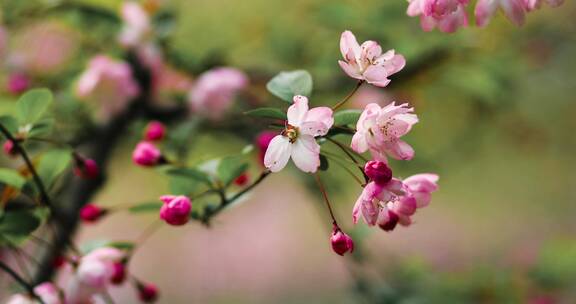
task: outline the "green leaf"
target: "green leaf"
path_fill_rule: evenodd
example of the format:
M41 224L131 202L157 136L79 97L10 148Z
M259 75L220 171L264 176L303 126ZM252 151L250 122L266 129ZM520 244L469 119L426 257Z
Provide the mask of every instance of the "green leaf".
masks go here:
M248 169L249 165L245 162L243 162L241 158L236 156L228 157L222 159L219 164L217 169L217 173L218 177L222 183L225 187L229 186L234 180Z
M67 168L71 160L71 155L70 151L61 149L57 149L55 150L51 150L45 153L42 158L39 164L38 169L38 173L40 177L44 183L46 187L50 187L55 179Z
M130 251L133 249L134 249L135 245L133 242L125 241L115 241L107 244L107 246L119 249L121 250Z
M47 135L51 133L55 122L53 118L47 118L49 119L44 119L34 124L28 134L29 137L41 137Z
M329 166L329 164L328 160L325 155L320 154L320 163L319 170L324 171L328 170Z
M128 210L129 212L134 213L141 213L158 212L164 203L160 202L145 202L147 203L143 203L130 207Z
M313 86L313 81L311 75L306 70L295 70L297 71L281 72L269 81L266 86L269 92L278 97L290 103L292 102L293 96L298 95L310 96Z
M343 110L339 111L334 114L334 125L347 125L356 124L362 112L361 110L351 109L349 110Z
M195 191L196 191L200 184L188 178L180 176L170 176L168 180L169 184L170 193L174 195L189 195Z
M27 92L18 99L16 113L17 111L17 117L21 124L31 124L37 121L44 113L48 108L52 101L52 93L47 89L34 89Z
M41 220L35 215L34 210L15 210L5 212L0 220L0 245L11 245L16 246L22 243L34 231L39 227Z
M181 177L188 179L192 179L206 184L210 186L212 185L212 181L209 175L206 173L197 169L193 168L171 168L167 170L166 169L165 173L172 176Z
M245 112L244 114L254 117L268 118L286 120L287 116L286 112L283 111L277 108L265 107L263 108L259 108Z
M0 168L0 183L1 183L20 189L23 187L26 182L25 178L20 175L17 171L10 169L4 168Z
M13 134L17 133L18 129L18 123L15 117L7 115L2 115L4 116L0 116L0 124L1 124L12 134Z

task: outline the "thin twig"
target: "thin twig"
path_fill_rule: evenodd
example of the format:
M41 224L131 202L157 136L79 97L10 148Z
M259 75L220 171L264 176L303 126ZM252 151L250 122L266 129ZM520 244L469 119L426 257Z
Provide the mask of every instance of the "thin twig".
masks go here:
M336 110L346 103L356 92L364 82L365 81L361 80L360 79L352 91L342 100L332 107L333 112L334 111Z
M320 178L319 173L315 173L314 176L320 190L322 194L330 214L334 226L338 227L337 221L335 217L329 200L324 186Z
M29 295L38 301L42 304L46 304L45 303L34 291L34 287L25 280L17 273L7 265L1 261L0 262L0 269L1 269L8 274L20 285L27 291Z

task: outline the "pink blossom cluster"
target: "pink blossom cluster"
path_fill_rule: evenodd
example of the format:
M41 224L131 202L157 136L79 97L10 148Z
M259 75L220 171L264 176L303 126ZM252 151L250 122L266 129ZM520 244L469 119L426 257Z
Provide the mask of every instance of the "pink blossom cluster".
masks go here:
M471 0L409 0L409 5L406 13L411 17L420 16L421 28L426 31L430 31L436 28L443 32L450 33L454 32L460 27L468 26L468 19L466 9ZM515 24L519 26L523 24L525 20L525 14L540 8L544 2L552 7L556 7L562 4L564 0L478 0L475 7L474 13L476 20L476 25L480 27L486 26L499 9Z

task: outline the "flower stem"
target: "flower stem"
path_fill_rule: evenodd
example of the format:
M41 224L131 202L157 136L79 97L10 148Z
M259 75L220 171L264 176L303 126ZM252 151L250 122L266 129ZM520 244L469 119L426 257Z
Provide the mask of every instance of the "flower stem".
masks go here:
M327 195L327 193L323 184L320 178L319 173L315 173L314 176L317 183L322 194L326 204L329 211L330 216L332 220L332 222L335 227L339 227L335 218L334 213Z
M360 79L352 91L342 100L332 107L333 112L334 111L336 110L346 103L356 92L364 82L365 81L361 80Z

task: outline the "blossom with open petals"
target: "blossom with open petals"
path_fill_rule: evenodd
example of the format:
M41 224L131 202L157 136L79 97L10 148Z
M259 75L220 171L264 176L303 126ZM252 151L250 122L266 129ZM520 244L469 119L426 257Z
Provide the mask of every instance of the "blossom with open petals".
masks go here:
M365 81L379 87L384 87L388 85L391 80L387 78L402 69L405 65L405 60L402 55L396 54L394 50L389 50L383 54L380 45L374 41L365 41L360 46L353 33L349 31L346 31L341 34L340 49L344 59L338 62L342 69L351 77L356 79Z
M414 124L418 122L418 117L413 113L413 108L408 107L408 104L396 105L394 102L382 108L378 105L374 103L368 104L362 113L357 123L356 132L352 139L351 146L353 150L359 153L370 151L375 159L386 162L386 154L396 159L405 160L413 159L414 151L410 145L400 139L401 137L409 132Z
M412 17L420 16L421 26L424 31L430 31L436 28L445 33L451 33L456 31L459 27L468 26L468 21L466 13L466 6L469 2L469 0L409 0L409 5L406 14Z
M327 107L318 107L309 109L308 102L308 98L304 96L298 95L293 98L294 103L288 108L287 115L288 120L285 128L280 135L275 136L270 142L264 158L264 165L273 172L277 172L283 169L291 158L300 170L311 173L316 172L320 164L320 147L314 137L326 135L334 122L331 109Z
M504 13L510 21L519 26L524 24L526 10L524 0L478 0L475 9L476 24L481 27L486 26L489 22L492 17L497 11L500 8Z

